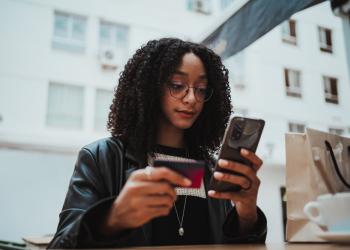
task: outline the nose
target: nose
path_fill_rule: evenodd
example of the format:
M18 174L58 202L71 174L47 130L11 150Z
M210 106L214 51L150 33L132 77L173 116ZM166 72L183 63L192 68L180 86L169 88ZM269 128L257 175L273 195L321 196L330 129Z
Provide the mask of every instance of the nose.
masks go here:
M183 99L184 102L187 103L195 103L196 101L195 95L194 88L188 88L186 94Z

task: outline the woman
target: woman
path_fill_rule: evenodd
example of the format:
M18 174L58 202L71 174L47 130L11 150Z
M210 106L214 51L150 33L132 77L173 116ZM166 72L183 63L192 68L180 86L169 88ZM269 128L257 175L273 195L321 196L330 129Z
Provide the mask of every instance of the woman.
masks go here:
M112 247L158 245L228 243L239 242L264 242L266 235L266 218L256 204L259 182L256 173L263 162L252 152L242 151L242 155L254 164L252 168L230 161L219 160L219 165L223 168L230 169L243 174L240 176L215 172L214 177L219 180L223 180L242 186L242 191L234 193L227 192L221 193L208 189L209 180L212 174L212 154L217 151L231 112L228 72L217 55L201 45L170 38L151 41L137 51L127 64L120 78L110 110L108 127L113 137L100 140L84 147L80 151L63 208L55 237L48 248ZM200 159L208 162L201 188L189 190L190 180L165 167L151 167L153 160L160 157L174 159Z

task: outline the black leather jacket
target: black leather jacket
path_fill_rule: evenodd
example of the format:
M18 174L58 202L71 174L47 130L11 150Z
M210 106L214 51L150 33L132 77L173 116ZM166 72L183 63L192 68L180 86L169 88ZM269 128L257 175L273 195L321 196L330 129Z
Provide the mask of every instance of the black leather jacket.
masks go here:
M107 238L99 234L96 228L96 223L109 208L116 197L117 197L131 172L140 167L144 167L144 163L140 161L137 153L132 151L130 148L126 148L120 140L116 138L106 138L95 142L82 148L79 153L74 172L70 182L69 187L60 217L59 224L55 236L47 248L86 248L109 247L144 246L152 245L152 223L148 223L141 227L136 229L128 230ZM266 234L266 218L262 211L258 208L258 221L253 231L248 235L239 235L238 230L239 226L236 211L229 202L221 200L208 198L208 203L209 219L213 236L213 243L232 243L236 242L253 243L261 243L265 242ZM207 168L205 176L205 187L207 187L212 172Z

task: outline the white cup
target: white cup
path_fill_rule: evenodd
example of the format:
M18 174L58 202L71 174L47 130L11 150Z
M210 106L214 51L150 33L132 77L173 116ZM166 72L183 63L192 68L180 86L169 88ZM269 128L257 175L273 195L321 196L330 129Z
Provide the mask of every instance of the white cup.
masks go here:
M304 208L304 212L309 219L319 225L323 227L327 227L328 231L337 232L350 232L350 192L343 192L345 193L327 194L321 195L317 197L317 201L312 201L306 204Z

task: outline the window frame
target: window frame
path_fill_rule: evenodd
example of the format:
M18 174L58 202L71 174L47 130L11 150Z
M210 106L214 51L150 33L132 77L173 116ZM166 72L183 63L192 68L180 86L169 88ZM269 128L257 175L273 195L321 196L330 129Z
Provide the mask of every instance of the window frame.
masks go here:
M286 95L292 97L302 98L302 84L301 77L302 79L301 71L299 70L286 67L284 69L284 79ZM299 84L291 84L292 80L291 82L291 75L290 73L296 74L298 79L297 82ZM300 86L295 86L298 85Z
M111 47L119 47L126 48L128 47L129 35L129 26L122 24L116 23L101 19L99 23L99 41L100 47L106 47L104 46ZM102 31L103 26L108 27L109 27L111 33L112 30L112 35L109 36L113 39L109 39L109 42L105 42L101 35ZM125 36L125 37L124 41L118 41L116 37L117 37L118 30L124 32Z
M319 47L320 51L332 54L333 52L333 44L332 33L332 29L320 26L318 26L318 27ZM328 33L329 35L328 37L327 35ZM329 40L328 39L329 36Z
M288 131L294 133L304 133L306 129L306 124L300 122L290 121L288 123Z
M326 103L339 104L339 94L338 83L338 79L335 77L325 76L325 75L321 78L323 78L323 85L325 101ZM332 93L332 89L333 91L335 88L335 93ZM332 83L334 83L333 87L332 84Z
M85 110L85 96L86 90L84 86L78 85L68 84L54 81L50 81L48 84L47 93L47 99L45 119L45 125L47 128L66 129L79 130L83 129L84 125ZM62 118L61 118L61 122L53 122L54 117L64 117L70 112L65 112L61 110L58 110L61 112L50 110L50 105L52 105L49 101L53 99L50 91L50 87L55 85L60 86L67 88L74 88L78 90L81 90L81 103L77 103L77 104L81 109L79 113L81 113L75 118L78 120L77 125L62 125ZM62 107L62 103L66 103L61 101L62 102L57 102ZM67 89L65 89L66 93L71 93L71 91L67 91ZM60 120L59 118L57 119Z
M66 50L72 52L84 53L85 51L87 34L88 24L88 18L82 15L71 13L58 10L54 10L54 17L53 15L54 20L52 40L52 48L57 49L61 49ZM57 20L61 16L65 16L67 24L66 34L61 36L57 33ZM74 26L81 21L82 29L82 34L80 39L74 32Z
M282 23L282 27L281 31L282 35L282 40L285 44L286 43L294 45L297 45L297 21L294 19L290 19ZM294 36L293 34L291 26L291 24L294 24Z

